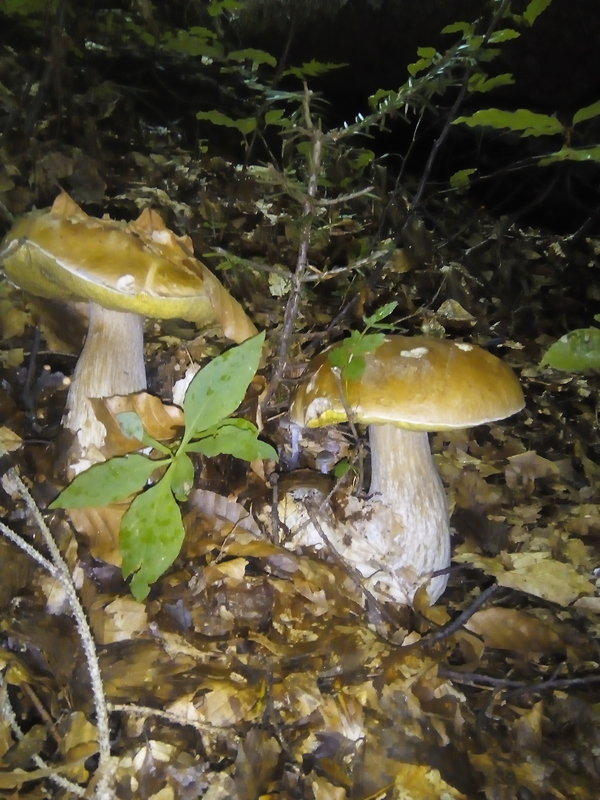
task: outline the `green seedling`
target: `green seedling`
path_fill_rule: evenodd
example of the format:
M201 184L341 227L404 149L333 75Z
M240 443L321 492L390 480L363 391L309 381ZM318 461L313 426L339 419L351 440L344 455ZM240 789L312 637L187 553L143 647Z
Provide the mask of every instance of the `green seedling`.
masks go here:
M344 380L354 380L360 378L364 371L366 364L364 356L369 353L373 352L383 343L385 336L383 332L370 333L371 330L382 328L389 328L389 324L381 322L394 311L397 305L395 300L379 308L373 315L362 317L365 324L363 331L353 330L348 337L329 352L328 356L329 364L340 369L340 377Z
M184 539L184 528L178 503L186 500L193 486L194 466L189 454L200 453L208 457L226 453L243 460L277 459L277 454L271 446L259 440L257 427L247 420L230 416L242 402L249 384L258 368L264 337L262 333L219 356L198 372L189 385L184 401L184 432L182 438L170 446L155 440L144 429L142 421L135 412L125 412L117 417L124 435L139 439L144 448L152 448L150 456L139 453L114 458L93 466L75 478L51 504L49 508L78 508L104 506L135 496L124 515L120 526L120 544L123 576L130 578L131 592L137 600L143 600L148 594L151 586L173 562L179 553ZM146 486L153 475L157 476L150 487Z

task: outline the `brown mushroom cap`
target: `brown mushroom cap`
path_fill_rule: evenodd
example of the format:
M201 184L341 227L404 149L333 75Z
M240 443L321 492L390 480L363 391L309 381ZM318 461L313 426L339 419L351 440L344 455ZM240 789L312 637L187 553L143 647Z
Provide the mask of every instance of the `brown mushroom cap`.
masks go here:
M347 414L339 392L343 385L346 408L350 409L356 422L367 424L392 424L412 430L434 431L469 427L507 417L524 407L524 398L519 382L510 368L499 359L477 345L426 337L387 336L380 347L365 356L366 367L360 379L340 381L328 360L329 347L311 362L306 377L297 390L290 412L291 421L307 427L317 427L347 421Z
M32 212L20 218L4 239L0 253L6 275L16 285L37 296L70 300L89 300L109 309L160 318L181 318L203 325L218 323L226 336L236 341L242 341L256 334L256 329L239 304L204 265L193 256L189 237L178 237L166 227L160 215L148 208L132 223L90 217L65 193L61 193L50 208Z

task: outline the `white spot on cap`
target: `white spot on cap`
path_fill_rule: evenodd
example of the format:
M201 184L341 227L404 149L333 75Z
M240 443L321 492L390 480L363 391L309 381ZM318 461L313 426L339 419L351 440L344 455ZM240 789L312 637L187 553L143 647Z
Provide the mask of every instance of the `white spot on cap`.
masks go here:
M131 294L135 293L136 289L136 284L134 276L131 274L125 274L117 279L116 286L117 290L122 292Z
M154 229L152 232L152 239L157 242L161 244L167 244L171 241L172 233L167 229Z
M416 347L409 350L404 350L400 352L400 356L411 358L421 358L427 355L429 351L427 347Z
M455 346L464 351L470 351L473 349L473 345L463 342L454 342Z

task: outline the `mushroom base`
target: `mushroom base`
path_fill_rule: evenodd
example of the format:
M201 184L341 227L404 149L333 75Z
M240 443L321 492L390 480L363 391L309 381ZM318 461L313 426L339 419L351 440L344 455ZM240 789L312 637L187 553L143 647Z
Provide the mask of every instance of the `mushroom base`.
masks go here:
M445 590L448 579L447 574L430 578L431 573L449 568L450 562L450 538L449 515L445 491L430 451L429 441L427 432L407 430L390 424L369 426L369 435L371 450L371 480L370 491L371 501L378 501L392 512L394 519L394 528L390 533L391 539L388 569L399 576L412 573L417 576L415 588L425 584L431 602L435 602Z
M83 460L78 471L103 458L98 450L103 446L106 432L104 426L96 417L90 399L130 394L146 389L143 338L143 318L136 314L107 310L93 303L90 306L89 325L85 344L73 374L66 405L67 411L64 420L65 427L76 435L76 448Z
M450 561L450 537L448 511L444 489L432 458L426 433L402 430L390 424L370 427L372 475L370 498L364 500L353 496L337 497L334 505L329 503L323 493L309 489L284 496L279 507L281 519L290 531L290 538L285 545L289 547L311 546L324 551L329 550L335 560L344 562L349 572L359 579L362 586L380 600L411 606L418 590L424 586L430 603L435 603L447 586L447 575L431 577L432 572L448 568Z

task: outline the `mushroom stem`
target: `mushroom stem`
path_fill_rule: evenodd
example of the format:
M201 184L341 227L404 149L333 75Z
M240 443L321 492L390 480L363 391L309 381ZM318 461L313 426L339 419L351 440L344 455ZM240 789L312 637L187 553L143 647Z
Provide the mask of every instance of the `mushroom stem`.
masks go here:
M392 540L387 567L400 584L406 583L405 592L411 598L420 585L426 585L430 601L434 603L445 590L448 578L446 574L427 580L431 573L448 567L450 563L450 539L449 516L445 491L430 451L427 432L402 429L391 424L371 424L369 430L371 453L371 476L370 495L391 510L398 525Z
M108 310L95 303L90 303L89 324L85 344L74 371L66 405L65 426L76 434L78 446L84 459L93 449L102 447L106 432L103 424L97 420L90 399L129 394L144 390L146 386L143 341L143 319L139 314Z

